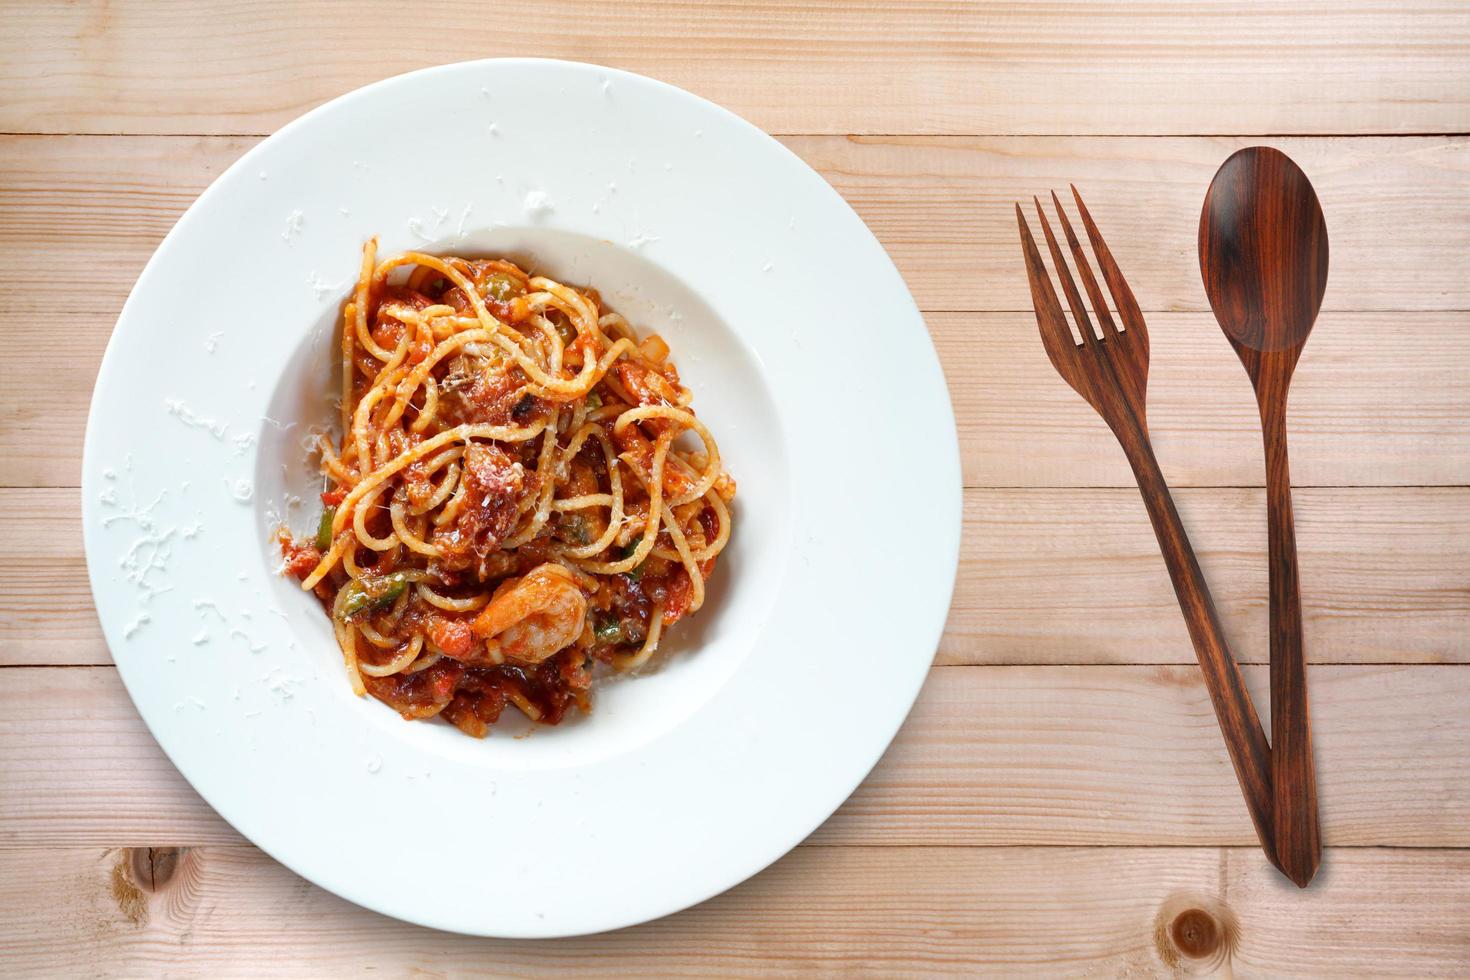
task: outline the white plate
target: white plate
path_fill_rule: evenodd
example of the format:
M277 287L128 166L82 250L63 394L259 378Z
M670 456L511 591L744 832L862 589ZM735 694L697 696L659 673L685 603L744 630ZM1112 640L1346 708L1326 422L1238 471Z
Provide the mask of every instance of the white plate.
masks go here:
M621 927L682 909L734 885L781 856L829 816L873 766L904 719L926 673L947 612L957 562L961 485L954 425L943 377L920 315L883 249L838 195L790 151L734 115L674 87L610 69L552 61L504 60L451 65L382 81L316 109L244 155L183 216L140 276L110 342L93 397L84 455L83 515L89 570L101 622L126 687L159 743L202 796L246 837L301 875L350 900L401 919L464 933L514 937L564 936ZM707 607L680 628L662 670L598 686L592 715L519 737L504 726L479 742L440 722L406 723L377 701L352 697L322 609L281 575L271 535L283 517L299 530L315 520L312 471L300 446L307 424L330 421L333 328L367 237L378 233L383 254L409 249L516 255L564 281L591 285L641 329L662 332L739 486L733 540L713 576Z

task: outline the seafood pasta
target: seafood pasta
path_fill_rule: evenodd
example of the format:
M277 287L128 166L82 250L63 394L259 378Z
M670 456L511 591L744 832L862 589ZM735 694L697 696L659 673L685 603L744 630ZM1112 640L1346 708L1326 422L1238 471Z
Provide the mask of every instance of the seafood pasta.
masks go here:
M279 534L287 571L321 599L331 617L350 683L412 719L442 716L468 734L482 737L510 703L534 721L555 725L572 706L587 712L595 665L632 671L652 658L667 630L705 604L706 582L730 536L734 481L723 471L716 441L696 415L664 341L654 333L641 338L622 317L601 308L599 294L529 274L510 261L406 253L378 261L374 239L365 246L359 281L344 310L341 338L340 439L318 438L326 486L319 529L310 540Z

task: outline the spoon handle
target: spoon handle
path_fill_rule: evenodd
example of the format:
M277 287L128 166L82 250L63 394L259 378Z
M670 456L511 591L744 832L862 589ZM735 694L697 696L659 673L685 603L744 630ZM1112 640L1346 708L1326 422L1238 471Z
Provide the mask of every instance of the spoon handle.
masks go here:
M1299 887L1306 887L1318 869L1321 853L1316 787L1309 714L1297 556L1283 404L1262 409L1267 476L1272 760L1275 843L1281 868Z

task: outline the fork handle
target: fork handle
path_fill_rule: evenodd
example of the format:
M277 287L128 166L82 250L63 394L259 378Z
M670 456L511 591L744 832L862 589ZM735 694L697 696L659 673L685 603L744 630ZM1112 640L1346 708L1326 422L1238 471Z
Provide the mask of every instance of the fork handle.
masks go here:
M1230 652L1207 585L1145 431L1139 426L1116 426L1115 431L1131 465L1163 555L1228 750L1261 846L1273 864L1277 864L1274 841L1270 748L1237 665Z

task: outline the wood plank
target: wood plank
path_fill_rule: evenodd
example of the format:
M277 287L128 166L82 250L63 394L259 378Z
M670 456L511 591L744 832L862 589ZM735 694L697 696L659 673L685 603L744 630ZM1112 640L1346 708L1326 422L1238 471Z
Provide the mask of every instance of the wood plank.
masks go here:
M1306 894L1284 885L1253 853L1229 849L945 848L801 848L741 886L688 911L631 929L569 940L503 941L454 936L385 919L311 886L251 847L214 846L186 851L160 889L156 875L135 873L126 849L31 847L0 852L0 904L14 913L0 921L0 942L9 970L27 975L200 973L265 977L381 972L392 975L596 976L811 976L1011 975L1041 970L1048 976L1173 976L1209 972L1227 976L1456 976L1470 969L1470 854L1460 851L1371 850L1328 852L1323 875ZM1169 926L1184 909L1204 907L1229 927L1237 943L1233 956L1182 962L1168 939Z
M1193 654L1145 512L1132 489L973 489L965 493L965 522L955 596L938 657L942 664L1194 663ZM1470 663L1470 565L1470 488L1338 489L1299 488L1295 495L1309 658L1315 663ZM0 569L0 664L105 664L111 662L92 604L82 551L78 491L70 489L0 489L0 532L17 558ZM1266 662L1264 494L1255 488L1182 490L1176 495L1239 660Z
M1462 421L1470 415L1470 312L1335 314L1325 317L1306 348L1293 388L1290 415L1292 473L1296 486L1470 485L1470 433ZM960 441L965 483L970 486L1134 486L1125 458L1101 420L1060 380L1045 357L1032 313L938 314L926 318L949 383ZM1151 315L1150 425L1157 452L1172 486L1259 486L1264 478L1259 422L1247 376L1208 313ZM10 395L0 407L0 486L75 486L80 479L79 462L92 383L110 327L110 315L77 314L68 357L56 357L53 337L34 331L32 316L0 312L0 334L8 343L8 356L0 365L0 386Z
M1250 845L1255 838L1196 667L936 667L911 717L887 755L857 792L812 838L816 843L849 845ZM239 839L175 772L139 719L112 668L9 668L0 696L0 848L45 842L60 845L216 844ZM1327 666L1311 670L1324 840L1331 846L1470 846L1470 758L1452 748L1470 738L1470 716L1462 709L1470 692L1470 669L1457 666L1363 667ZM1265 668L1245 669L1256 703L1266 709Z
M1470 485L1470 360L1470 313L1362 313L1324 315L1303 353L1292 387L1289 415L1292 475L1295 486ZM1058 376L1044 354L1033 313L1010 314L928 314L928 325L949 383L967 486L1136 486L1122 451L1099 417ZM1259 419L1247 375L1209 313L1151 314L1148 423L1164 473L1173 486L1260 486L1265 478Z
M1136 490L970 490L965 494L966 516L955 595L939 655L940 663L1194 663L1193 651L1145 511ZM1299 488L1294 494L1308 657L1313 663L1470 663L1470 489L1354 490ZM1184 490L1175 495L1238 661L1267 663L1268 633L1265 504L1262 490Z
M1470 105L1470 15L1462 5L1427 2L1384 4L1208 2L1166 6L1147 2L1046 4L941 2L864 4L859 17L843 2L733 4L622 2L585 7L541 0L518 4L514 16L487 17L466 0L414 12L410 30L395 5L334 2L229 4L88 3L10 5L7 12L8 56L0 65L0 130L20 132L264 133L319 103L368 82L423 66L473 58L526 55L526 30L534 31L536 54L598 63L650 74L726 105L766 129L779 132L976 133L1402 133L1463 131Z
M1096 139L855 137L847 140L803 136L784 140L851 203L887 248L923 310L1032 310L1029 289L1021 261L1013 204L1078 186L1144 310L1208 310L1196 257L1197 227L1205 192L1218 166L1237 148L1266 142L1290 154L1310 177L1324 209L1331 240L1331 273L1323 310L1470 309L1470 219L1470 140L1459 138L1212 138Z
M1324 318L1305 351L1293 388L1290 414L1292 473L1296 486L1470 485L1470 434L1462 421L1470 415L1470 312L1335 314ZM972 314L936 313L926 319L948 378L967 486L1131 486L1135 485L1121 450L1100 419L1060 380L1046 359L1031 313ZM1259 486L1265 478L1259 424L1248 378L1209 313L1151 315L1150 425L1158 455L1173 486ZM0 369L0 383L9 396L0 407L0 486L76 486L80 477L79 462L92 384L110 326L110 315L77 314L68 357L56 357L53 337L34 330L32 316L0 312L0 334L10 346Z
M179 138L8 138L0 138L0 248L31 258L0 268L0 331L10 353L0 364L0 383L11 396L0 409L0 484L72 486L93 378L121 302L153 248L200 189L249 146L251 140ZM1023 309L1027 301L1005 203L1071 176L1083 179L1094 202L1146 199L1137 212L1110 208L1109 233L1146 305L1175 310L1204 305L1192 258L1192 221L1210 169L1239 140L1087 140L867 142L804 138L790 143L827 175L867 218L907 276L922 305L939 310L976 306ZM1294 390L1293 439L1298 483L1470 483L1470 443L1458 423L1470 404L1470 313L1438 313L1427 319L1391 312L1368 316L1329 311L1309 346ZM1336 239L1329 305L1470 308L1470 140L1283 140L1319 179ZM966 481L976 485L1129 482L1124 464L1097 422L1051 374L1027 315L995 318L930 314L931 330L948 366L966 452ZM1160 454L1176 482L1252 485L1261 481L1248 389L1208 314L1180 319L1154 313L1153 418ZM55 295L65 294L68 358L56 358L52 334L35 326L56 321ZM1119 243L1149 241L1157 223L1176 246L1131 254ZM1062 438L1037 442L1032 421L1075 423ZM1208 437L1183 447L1179 437L1197 432Z
M1207 310L1194 253L1198 214L1209 179L1230 151L1263 138L842 138L808 135L784 140L843 194L886 246L924 310L1031 310L1011 204L1074 182L1082 189L1145 310ZM0 137L0 243L31 258L0 270L0 292L16 291L21 310L51 309L55 289L36 290L36 273L66 290L68 312L105 312L98 326L105 331L151 251L191 201L256 140L183 137L10 137ZM1470 138L1280 138L1267 140L1294 156L1311 177L1323 203L1332 240L1332 273L1325 301L1326 310L1470 309Z
M878 768L812 839L844 844L1250 844L1256 841L1198 667L1069 667L935 667L911 717ZM1466 846L1470 834L1470 760L1444 758L1443 746L1457 744L1470 691L1470 670L1460 666L1369 667L1317 666L1309 672L1323 840L1332 846ZM1265 724L1270 724L1267 668L1246 667L1245 680Z
M0 273L0 293L15 300L7 309L30 313L55 308L45 295L65 276L68 314L104 313L100 339L89 329L89 348L100 352L123 300L158 243L203 189L258 140L242 139L4 136L0 138L0 241L9 252L30 256L26 262L7 263Z
M0 566L0 594L7 598L0 606L0 666L19 664L111 664L111 658L102 636L89 585L81 531L80 490L71 489L0 490L0 537L11 545L17 558Z

